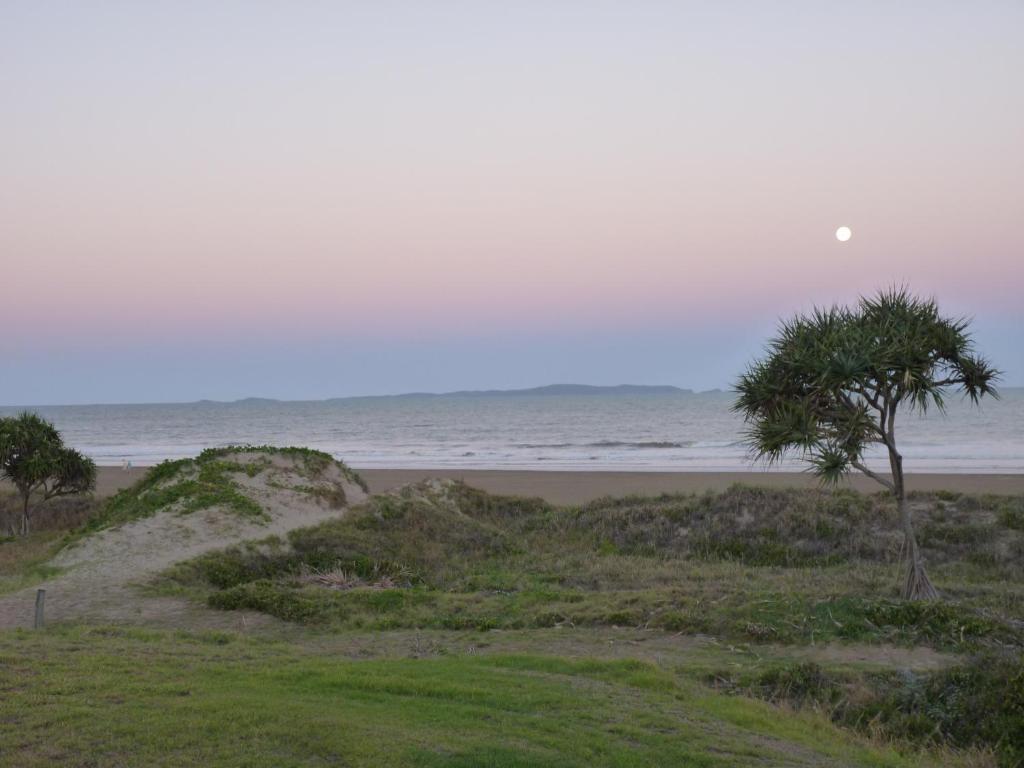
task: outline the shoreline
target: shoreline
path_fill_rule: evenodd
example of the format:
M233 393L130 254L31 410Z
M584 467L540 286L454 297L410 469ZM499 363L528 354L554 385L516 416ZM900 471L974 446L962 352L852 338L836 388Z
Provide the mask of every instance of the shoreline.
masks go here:
M425 469L390 469L353 467L366 479L372 492L377 493L429 478L445 478L456 479L495 494L537 496L556 504L578 504L606 496L655 495L666 493L702 493L708 491L722 491L736 483L771 488L813 488L819 485L815 478L805 473L776 471L686 472L602 470L598 471L553 470ZM1024 474L908 473L906 477L908 491L927 491L944 490L965 493L1024 494ZM99 497L109 496L141 479L149 467L137 467L127 470L116 467L99 467L95 494ZM870 493L883 491L882 486L863 476L851 476L839 486Z

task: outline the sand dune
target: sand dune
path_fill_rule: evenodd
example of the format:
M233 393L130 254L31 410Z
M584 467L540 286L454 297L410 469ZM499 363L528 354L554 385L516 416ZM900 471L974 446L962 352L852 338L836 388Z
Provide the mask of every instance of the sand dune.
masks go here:
M312 525L345 513L307 490L316 485L329 492L340 488L350 505L365 499L365 492L345 477L336 464L313 477L298 458L276 455L269 458L242 453L227 459L245 465L258 463L260 471L252 476L240 472L233 477L239 491L259 504L268 519L245 518L219 507L183 514L175 504L153 515L94 533L59 552L49 564L62 569L62 573L46 582L0 597L0 628L32 626L36 588L45 588L47 623L74 620L184 627L223 628L247 621L265 623L272 620L261 614L232 615L203 609L182 599L147 596L132 588L178 562L244 541L283 534L292 529ZM140 471L101 472L101 490L107 492L128 480L139 480ZM197 471L185 469L186 475L171 480L190 479Z

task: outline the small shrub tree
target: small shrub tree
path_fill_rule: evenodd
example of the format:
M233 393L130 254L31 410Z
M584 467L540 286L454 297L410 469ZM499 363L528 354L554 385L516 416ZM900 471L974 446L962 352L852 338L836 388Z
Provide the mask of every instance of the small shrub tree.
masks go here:
M0 419L0 477L6 477L15 485L22 501L21 535L27 535L30 529L31 503L33 495L40 494L42 502L55 497L89 491L95 487L96 467L93 461L75 450L64 446L60 433L52 424L35 414L26 412L16 417Z
M914 297L903 288L880 292L875 298L862 298L854 308L835 307L798 316L782 324L777 337L770 341L765 359L754 362L739 379L734 409L742 413L750 427L746 438L756 457L772 462L798 451L824 483L832 483L856 469L890 490L896 500L904 536L908 568L902 592L905 599L930 599L938 596L926 572L914 532L905 489L902 458L896 443L896 414L901 407L923 411L932 405L941 410L950 389L958 389L976 403L982 395L998 396L993 385L999 374L989 363L974 354L966 320L941 317L935 302ZM890 473L875 472L865 464L865 454L872 445L885 446Z

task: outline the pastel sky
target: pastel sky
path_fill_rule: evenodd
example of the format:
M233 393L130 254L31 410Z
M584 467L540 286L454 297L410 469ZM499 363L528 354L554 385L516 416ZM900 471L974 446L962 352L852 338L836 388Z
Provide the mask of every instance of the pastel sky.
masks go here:
M1006 372L1006 384L1024 384L1024 44L1024 4L1018 0L966 2L603 2L597 1L151 2L4 0L0 16L0 404L157 401L258 396L292 398L576 382L668 383L696 388L727 387L784 315L900 282L937 298L950 313L974 315L978 345ZM845 245L832 235L841 224L854 229Z

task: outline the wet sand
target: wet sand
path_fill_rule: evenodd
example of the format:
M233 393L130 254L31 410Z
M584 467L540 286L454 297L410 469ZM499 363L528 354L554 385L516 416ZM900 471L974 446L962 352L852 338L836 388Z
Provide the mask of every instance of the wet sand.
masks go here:
M724 490L734 483L772 487L817 487L817 479L804 473L782 472L663 472L585 471L482 470L477 469L456 470L446 469L359 469L373 492L380 492L431 477L441 477L459 479L492 493L537 496L558 504L580 503L605 496L623 496L635 494L687 493ZM970 493L1024 494L1024 474L908 474L907 481L909 490L946 490ZM122 469L115 467L100 467L96 495L107 496L141 478L147 468ZM873 492L882 490L881 486L862 476L853 476L847 482L848 486L864 491Z

